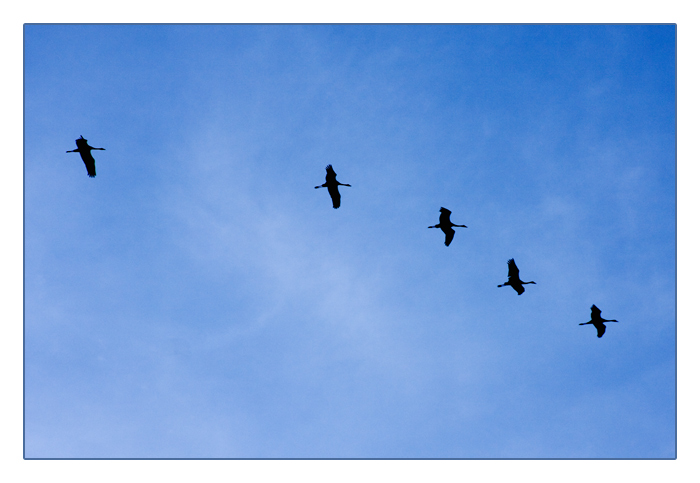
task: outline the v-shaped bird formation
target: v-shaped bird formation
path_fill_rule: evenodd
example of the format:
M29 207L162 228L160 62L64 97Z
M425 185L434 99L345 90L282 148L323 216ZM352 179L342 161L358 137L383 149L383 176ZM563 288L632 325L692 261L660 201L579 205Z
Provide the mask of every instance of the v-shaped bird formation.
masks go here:
M343 186L351 187L351 185L337 181L337 175L331 164L327 164L326 169L325 183L314 188L327 188L334 209L338 209L341 205L341 196L338 187ZM76 141L77 149L66 151L67 153L78 152L85 165L89 177L94 178L96 175L95 160L91 154L91 150L104 150L104 148L97 148L90 146L85 138L81 135ZM431 226L427 228L438 228L442 230L445 236L444 245L449 247L453 240L455 235L454 227L460 227L467 228L467 225L453 224L450 218L452 212L445 207L441 207L439 221L436 225ZM537 284L533 281L524 282L520 279L519 270L513 258L512 258L507 261L508 271L508 280L496 287L511 286L519 296L525 292L524 284ZM591 306L591 321L578 324L580 325L592 324L597 330L597 337L601 338L606 330L605 322L619 322L615 320L609 320L601 318L601 310L595 305Z

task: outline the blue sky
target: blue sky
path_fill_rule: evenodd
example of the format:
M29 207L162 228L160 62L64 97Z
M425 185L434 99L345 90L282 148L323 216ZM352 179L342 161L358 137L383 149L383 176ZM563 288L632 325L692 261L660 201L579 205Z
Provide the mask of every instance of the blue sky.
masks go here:
M676 193L675 26L332 26L197 26L25 25L25 457L53 457L666 458L675 457L675 267ZM66 154L81 134L96 148L97 178L89 179L78 154ZM332 163L341 182L342 207L333 211L327 192L312 189L323 182L327 163ZM441 206L452 209L452 222L466 225L445 248L441 231L426 229L437 222ZM536 280L521 297L506 286L508 258L516 258L523 280ZM619 319L600 340L587 322L594 302L607 318Z

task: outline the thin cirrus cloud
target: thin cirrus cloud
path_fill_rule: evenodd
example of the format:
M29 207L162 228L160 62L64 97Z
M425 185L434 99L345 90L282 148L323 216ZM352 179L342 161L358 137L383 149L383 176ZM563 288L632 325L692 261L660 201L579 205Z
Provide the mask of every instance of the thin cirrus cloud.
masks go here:
M409 458L673 458L675 448L675 26L380 26L270 26L26 25L25 30L25 453L26 457ZM65 153L80 134L106 151L95 152L97 177L89 180L78 156ZM327 191L313 189L324 181L326 164L332 164L341 182L341 208L333 210ZM451 209L453 222L464 225L448 248L440 231L426 228L437 223L441 206ZM610 318L620 319L600 340L587 322L593 302ZM535 280L521 297L506 286L508 258L515 258L524 280Z

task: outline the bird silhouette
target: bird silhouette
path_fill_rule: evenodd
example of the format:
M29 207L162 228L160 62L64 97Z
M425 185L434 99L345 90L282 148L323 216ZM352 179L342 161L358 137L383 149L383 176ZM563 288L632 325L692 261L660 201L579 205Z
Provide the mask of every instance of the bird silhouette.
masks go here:
M461 227L468 228L464 225L455 225L450 221L450 217L451 211L441 206L440 210L441 214L439 218L439 223L433 226L429 226L428 228L440 228L445 234L445 245L449 246L452 241L454 237L455 232L451 227Z
M95 161L93 157L90 152L92 150L104 150L104 148L96 148L89 146L86 139L85 140L81 134L81 137L75 141L78 149L67 151L67 153L74 152L79 152L82 159L86 167L87 171L89 177L96 177Z
M336 179L337 174L334 171L332 165L326 165L326 182L319 186L315 186L315 189L327 187L329 193L332 200L333 206L336 209L340 207L340 201L341 197L337 186L341 185L351 187L351 185L338 182Z
M616 320L609 320L601 318L601 311L596 305L592 305L591 310L591 321L584 323L580 323L579 325L593 324L597 330L597 334L598 338L602 337L606 330L606 325L605 327L604 322L619 322Z
M524 282L519 279L519 270L515 263L514 259L509 259L507 263L508 265L508 281L501 285L498 285L498 287L503 287L509 284L520 296L525 290L523 286L525 284L537 284L533 281L528 282Z

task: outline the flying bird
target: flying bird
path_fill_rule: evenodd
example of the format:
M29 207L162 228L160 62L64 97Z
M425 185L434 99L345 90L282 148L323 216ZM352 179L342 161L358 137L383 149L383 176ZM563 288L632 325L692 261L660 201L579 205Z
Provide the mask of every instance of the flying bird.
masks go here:
M451 227L461 227L468 228L464 225L455 225L450 221L450 217L451 211L441 206L440 210L441 214L439 218L439 223L433 226L429 226L428 228L440 228L445 234L445 245L449 246L454 237L455 232Z
M351 187L351 185L338 182L336 179L337 174L334 171L332 165L326 165L326 182L319 186L315 186L315 189L327 187L329 193L332 200L333 206L336 209L340 207L340 201L341 197L337 186L341 185Z
M77 146L77 149L69 151L65 151L68 153L73 152L79 152L82 159L86 167L89 177L96 177L95 161L93 157L90 152L92 150L104 150L104 148L96 148L89 146L86 139L85 140L81 134L81 137L75 141Z
M592 305L591 310L591 321L584 323L580 323L579 325L593 324L597 330L597 334L598 338L602 337L606 330L606 325L605 327L604 322L619 322L616 320L609 320L601 318L601 311L596 305Z
M498 287L503 287L509 284L520 296L525 290L523 286L525 284L537 284L533 281L528 282L524 282L519 279L519 270L515 263L514 259L509 259L507 263L508 265L508 281L501 285L498 285Z

